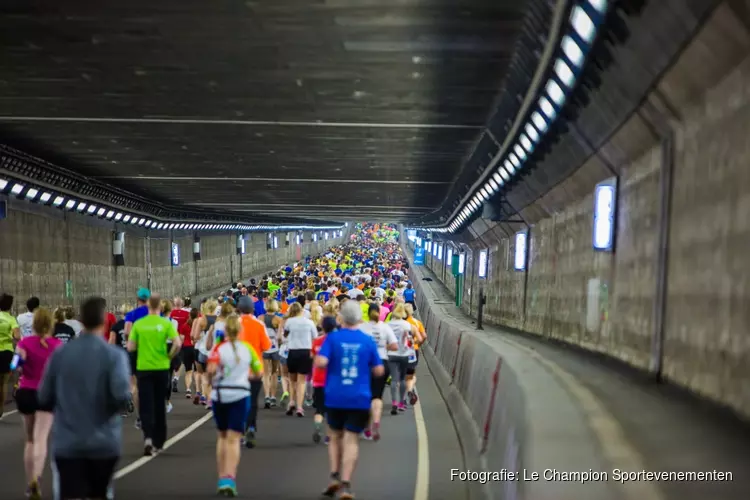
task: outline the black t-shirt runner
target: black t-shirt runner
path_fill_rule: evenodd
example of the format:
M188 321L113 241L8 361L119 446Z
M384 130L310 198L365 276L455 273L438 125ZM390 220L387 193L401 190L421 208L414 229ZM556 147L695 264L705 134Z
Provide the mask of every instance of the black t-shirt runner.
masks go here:
M124 349L127 349L127 340L125 337L125 320L123 319L118 321L112 326L111 331L115 333L116 337L115 341L115 345L120 346Z
M72 327L64 323L58 323L54 325L53 336L59 340L64 344L67 344L71 340L75 338L75 332Z

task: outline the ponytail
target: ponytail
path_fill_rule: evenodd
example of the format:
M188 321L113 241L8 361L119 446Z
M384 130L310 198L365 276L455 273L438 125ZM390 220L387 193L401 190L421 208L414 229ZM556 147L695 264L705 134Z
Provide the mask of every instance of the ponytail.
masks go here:
M226 337L230 342L235 358L235 362L238 363L240 362L240 357L235 346L235 342L241 329L241 325L239 316L235 313L231 313L225 321L225 331Z

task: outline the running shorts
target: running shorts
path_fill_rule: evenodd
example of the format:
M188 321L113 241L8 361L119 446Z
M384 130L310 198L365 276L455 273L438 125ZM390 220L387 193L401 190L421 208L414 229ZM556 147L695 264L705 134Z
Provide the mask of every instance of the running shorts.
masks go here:
M265 360L278 361L280 360L280 356L278 352L279 351L270 353L264 351L263 355L263 359Z
M39 406L37 395L37 390L26 388L19 388L16 392L15 397L16 405L19 412L24 415L32 415L38 411L52 412L54 408L43 408Z
M0 351L0 374L6 374L11 372L10 367L14 354L14 351L10 350L11 351Z
M356 410L358 409L339 409L327 408L326 410L328 425L332 430L339 431L346 430L346 431L358 434L364 431L369 422L370 416L370 409Z
M182 362L186 371L193 371L196 359L196 352L194 346L188 346L182 348L181 352Z
M129 352L128 355L130 363L130 372L133 377L137 374L137 351L134 352Z
M207 366L208 356L198 351L196 358L196 365L200 366L204 371L206 370Z
M108 489L112 479L115 467L120 457L91 459L85 458L67 458L55 457L53 461L53 491L55 491L55 498L107 498Z
M212 409L214 418L218 431L223 432L228 431L232 431L244 434L246 426L246 421L250 410L251 398L248 396L238 401L227 403L220 403L216 401L212 401Z
M309 349L295 349L289 351L288 360L287 364L289 373L294 374L306 375L312 372L312 359Z

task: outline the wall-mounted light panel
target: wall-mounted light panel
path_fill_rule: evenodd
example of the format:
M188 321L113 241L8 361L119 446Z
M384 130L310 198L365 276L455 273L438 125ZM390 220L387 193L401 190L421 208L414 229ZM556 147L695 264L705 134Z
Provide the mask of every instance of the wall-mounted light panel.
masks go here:
M452 265L453 251L452 247L448 245L446 256L446 266L450 266Z
M481 250L479 254L478 265L478 274L479 278L483 279L487 279L488 250Z
M458 273L459 275L463 275L465 271L465 265L466 255L463 251L459 254L458 267Z
M515 271L525 271L527 266L528 246L528 232L526 229L515 234L515 243L514 266Z
M180 265L180 253L179 244L172 241L171 246L171 265L175 267Z
M616 231L617 193L617 180L614 178L597 184L595 189L594 200L593 239L593 249L600 251L614 252Z

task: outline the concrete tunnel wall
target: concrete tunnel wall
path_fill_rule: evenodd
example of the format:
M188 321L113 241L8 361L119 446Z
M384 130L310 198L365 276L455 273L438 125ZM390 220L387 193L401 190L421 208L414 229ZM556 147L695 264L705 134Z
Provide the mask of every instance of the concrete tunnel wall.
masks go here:
M750 323L748 288L750 281L750 140L750 23L725 4L719 7L640 109L585 166L543 198L521 211L530 226L528 273L513 271L514 233L524 226L477 220L470 229L472 237L467 249L463 310L476 318L480 288L486 292L485 321L521 330L612 356L640 369L652 370L652 343L656 330L658 286L662 150L652 109L661 109L674 135L673 184L667 230L666 298L663 310L663 377L719 404L729 407L745 418L750 418ZM619 187L615 253L603 253L592 250L593 196L595 184L613 175L601 166L604 161L614 165L619 175ZM426 263L454 293L456 282L445 262L426 253ZM481 249L489 249L488 279L477 278L477 259Z
M298 256L294 232L289 233L291 245L285 246L285 233L277 232L279 249L267 249L267 233L246 233L246 254L239 256L236 251L236 234L199 233L201 240L201 261L193 260L193 232L175 232L171 238L166 231L150 232L81 215L38 206L10 198L8 218L0 221L0 291L15 295L14 313L25 312L25 302L29 296L38 296L44 306L75 305L87 297L94 295L105 297L112 311L122 304L134 304L137 288L149 285L148 273L151 268L150 288L166 297L190 295L194 296L227 288L232 283L270 271L282 265L296 260ZM299 255L317 254L346 239L348 228L342 238L313 241L311 232L305 230ZM112 241L114 231L125 231L125 266L115 266L112 253ZM171 239L180 245L180 266L171 266ZM66 290L66 282L70 283L69 294Z

